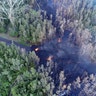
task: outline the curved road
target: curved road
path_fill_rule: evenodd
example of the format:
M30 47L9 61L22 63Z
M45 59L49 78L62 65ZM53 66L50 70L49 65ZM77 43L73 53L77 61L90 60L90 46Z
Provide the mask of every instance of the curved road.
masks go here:
M5 42L7 45L11 45L12 43L17 46L21 48L24 48L27 52L32 51L32 47L28 46L26 46L17 42L3 38L4 37L0 37L0 42ZM33 47L33 49L34 49L34 48Z

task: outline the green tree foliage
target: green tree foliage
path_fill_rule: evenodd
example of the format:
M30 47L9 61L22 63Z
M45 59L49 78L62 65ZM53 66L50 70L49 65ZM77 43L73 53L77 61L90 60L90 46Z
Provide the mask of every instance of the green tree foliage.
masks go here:
M31 44L35 44L40 43L46 39L50 38L54 35L55 31L55 29L52 24L52 20L48 20L46 14L46 12L44 12L44 16L45 17L41 16L41 11L43 10L41 10L39 5L37 1L38 0L28 0L30 1L22 0L7 0L3 1L4 0L0 1L0 20L4 22L3 26L0 26L0 31L5 32L4 28L5 30L6 28L6 32L11 36L18 37L21 43L22 42ZM1 22L0 24L2 25Z
M52 37L52 35L53 37L55 33L55 29L53 25L52 26L52 22L51 20L47 20L46 17L46 13L45 11L45 15L44 19L41 15L41 10L37 11L36 11L32 9L30 9L32 8L27 6L21 10L21 14L20 19L19 17L16 21L16 25L18 30L18 35L21 41L25 42L26 44L26 42L30 44L33 44L40 43L44 40Z
M0 95L3 96L9 96L10 93L11 95L11 90L12 92L13 95L11 96L15 96L14 92L12 90L14 90L14 88L13 88L18 81L19 84L19 81L21 85L19 86L22 86L21 82L22 84L23 81L20 79L24 78L22 76L24 75L27 80L27 81L24 79L26 82L25 81L26 85L30 79L31 87L32 85L34 88L34 84L31 82L35 82L35 84L38 84L34 81L36 81L38 77L37 75L38 75L35 69L34 68L34 61L35 59L33 61L32 57L37 58L35 54L33 53L35 52L30 53L29 55L25 53L24 49L23 48L20 52L20 49L16 48L14 45L8 46L7 47L5 43L0 43ZM33 91L31 90L32 92L36 89L33 89ZM17 96L19 96L18 94L20 93L18 93ZM30 84L28 85L29 87L30 85ZM21 95L24 96L26 95Z
M9 21L10 21L12 25L14 25L14 21L16 17L17 19L17 12L22 5L24 1L22 0L1 0L0 3L0 19L9 19Z
M0 33L5 33L6 32L5 25L3 20L0 20Z
M54 92L53 92L56 86L55 87L54 81L50 75L52 74L52 70L54 67L53 62L48 62L46 68L42 65L38 67L38 72L35 68L34 62L36 64L38 64L39 60L39 59L36 55L34 51L29 53L30 54L26 53L27 52L23 49L17 48L16 47L13 43L11 46L7 46L4 42L0 43L0 95L3 96L58 96L59 92L60 94L60 89L62 88L63 82L65 79L64 74L63 72L59 73L61 74L59 80L60 78L60 86L58 88L58 93L54 94Z
M30 71L26 71L22 73L24 74L18 76L16 79L15 84L12 86L11 91L12 96L44 96L43 90L45 90L41 87L43 86L40 86L40 84L39 79L40 79L38 75L38 74L34 68L31 68Z

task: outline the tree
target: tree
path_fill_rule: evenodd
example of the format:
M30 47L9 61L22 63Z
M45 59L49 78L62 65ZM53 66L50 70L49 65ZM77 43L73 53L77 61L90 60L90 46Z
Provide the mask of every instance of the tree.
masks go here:
M16 19L17 17L17 15L15 14L17 14L19 9L23 6L24 2L23 0L0 0L0 19L8 19L13 26L14 26L15 17Z

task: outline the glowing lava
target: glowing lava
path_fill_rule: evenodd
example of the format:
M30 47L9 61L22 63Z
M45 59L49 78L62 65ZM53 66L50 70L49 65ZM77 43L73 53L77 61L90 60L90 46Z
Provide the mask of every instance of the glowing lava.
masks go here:
M49 56L47 59L47 61L51 61L53 57L54 56Z
M36 48L35 51L38 51L39 49L40 48Z
M60 43L62 41L61 38L58 38L58 43Z

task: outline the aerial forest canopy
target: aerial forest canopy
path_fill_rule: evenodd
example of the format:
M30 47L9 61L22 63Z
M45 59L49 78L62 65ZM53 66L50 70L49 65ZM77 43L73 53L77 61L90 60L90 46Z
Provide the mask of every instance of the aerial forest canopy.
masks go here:
M19 38L21 42L23 42L31 44L42 42L44 39L49 38L54 34L55 29L53 25L51 24L51 20L47 20L47 18L45 15L44 18L41 14L41 10L39 5L37 1L35 0L30 1L30 0L29 1L25 0L26 1L22 0L4 0L0 2L0 22L1 20L0 25L1 25L0 28L1 31L0 32L7 33L12 36L17 37ZM46 15L46 12L43 13Z
M0 96L96 96L96 40L96 0L0 0ZM13 43L10 45L10 41Z

